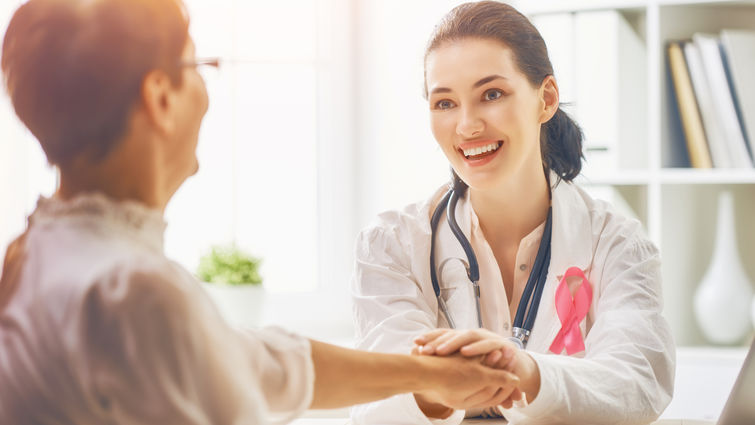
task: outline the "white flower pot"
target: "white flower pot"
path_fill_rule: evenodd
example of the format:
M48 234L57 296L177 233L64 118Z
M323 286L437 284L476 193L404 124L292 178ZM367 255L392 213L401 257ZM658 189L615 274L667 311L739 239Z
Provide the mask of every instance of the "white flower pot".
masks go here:
M203 286L211 298L216 304L224 318L231 324L235 326L254 327L261 325L264 314L264 309L266 294L264 287L261 285L234 285L210 283L203 282Z

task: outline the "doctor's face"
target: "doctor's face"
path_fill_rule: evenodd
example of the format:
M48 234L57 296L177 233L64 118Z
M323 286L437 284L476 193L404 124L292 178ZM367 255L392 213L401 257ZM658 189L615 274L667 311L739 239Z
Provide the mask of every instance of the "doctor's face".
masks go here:
M492 40L473 38L468 38L442 44L428 54L425 66L432 132L456 172L470 187L483 190L498 187L516 180L518 176L528 175L525 171L528 167L537 167L542 171L542 164L539 140L541 120L540 112L542 104L539 87L533 87L522 72L517 68L512 51L502 43Z

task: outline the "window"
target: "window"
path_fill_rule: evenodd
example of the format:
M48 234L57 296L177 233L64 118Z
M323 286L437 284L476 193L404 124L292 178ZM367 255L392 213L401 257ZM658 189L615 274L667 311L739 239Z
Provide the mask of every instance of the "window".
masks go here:
M350 22L348 0L288 0L283 2L234 0L185 0L191 19L190 31L196 43L197 56L220 56L228 61L219 71L205 74L211 104L201 130L198 151L200 171L181 188L167 208L166 253L193 272L200 257L211 245L233 241L263 259L263 273L268 291L307 292L334 289L345 292L351 265L351 252L354 234L352 203L353 183L349 176L353 168L349 89L350 27L332 22ZM15 116L4 90L0 105L0 201L0 241L4 247L24 229L26 216L32 211L40 193L49 196L56 188L55 171L47 165L39 145ZM0 4L3 32L20 1L11 1Z
M169 226L166 236L166 251L191 270L195 269L199 257L211 244L233 242L263 259L263 272L266 284L271 289L314 290L316 283L317 209L316 116L316 1L272 2L218 1L188 0L187 5L191 18L191 33L197 47L197 56L220 56L227 61L218 72L205 73L211 106L203 123L198 150L201 171L182 187L167 210ZM296 267L291 267L291 259L296 259Z

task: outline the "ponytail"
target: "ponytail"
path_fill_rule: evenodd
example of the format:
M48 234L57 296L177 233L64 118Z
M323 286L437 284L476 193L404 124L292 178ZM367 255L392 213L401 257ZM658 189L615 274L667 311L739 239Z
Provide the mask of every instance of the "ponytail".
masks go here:
M582 148L583 133L575 121L559 108L553 117L547 122L542 125L541 140L541 152L546 168L552 170L562 179L569 182L578 176L581 170L583 157Z

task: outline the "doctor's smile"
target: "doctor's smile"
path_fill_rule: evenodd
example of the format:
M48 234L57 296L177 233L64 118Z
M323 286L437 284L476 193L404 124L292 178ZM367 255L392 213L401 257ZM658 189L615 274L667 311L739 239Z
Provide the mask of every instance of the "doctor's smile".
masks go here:
M497 154L505 142L502 140L484 140L480 141L468 142L459 145L457 149L464 157L468 165L473 166L478 166L486 164Z

